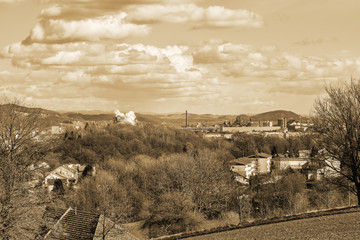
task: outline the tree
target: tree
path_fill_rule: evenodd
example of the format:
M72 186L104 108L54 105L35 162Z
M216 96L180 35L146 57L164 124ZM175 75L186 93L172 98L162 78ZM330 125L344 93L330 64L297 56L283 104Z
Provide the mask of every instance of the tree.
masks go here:
M346 188L358 196L358 205L360 205L360 158L359 154L360 148L360 81L358 80L351 79L351 81L345 83L341 86L326 86L326 96L316 101L314 106L315 118L314 116L315 129L320 133L321 141L326 150L326 156L335 158L341 162L341 170L336 166L329 165L332 169L336 171L351 184L342 184L342 187ZM340 183L344 183L344 181L337 181Z
M193 212L195 205L188 196L180 192L176 191L162 193L152 205L150 209L150 215L148 219L144 222L143 228L149 228L149 237L157 237L163 235L167 235L182 232L193 229L199 222Z
M0 108L0 204L0 239L9 239L18 238L25 239L27 234L25 230L29 230L29 223L32 222L25 219L34 213L34 205L37 201L36 192L36 188L30 185L33 173L31 166L35 166L44 153L42 146L44 142L41 138L41 133L43 126L41 119L41 110L33 108L26 108L22 106L20 101L16 99L12 100L4 99Z
M232 138L234 142L234 146L232 150L232 153L236 158L241 157L249 156L250 155L255 154L256 150L256 144L254 140L254 137L245 133L239 133L241 132L233 134Z

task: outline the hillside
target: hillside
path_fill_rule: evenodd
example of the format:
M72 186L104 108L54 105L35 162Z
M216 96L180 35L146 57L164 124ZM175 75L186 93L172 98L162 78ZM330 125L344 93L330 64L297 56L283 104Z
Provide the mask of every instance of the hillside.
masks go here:
M302 219L268 224L249 227L236 230L220 232L196 237L191 237L186 239L200 240L235 239L292 239L360 239L360 230L358 227L360 223L360 211L347 213Z
M251 116L252 119L256 121L274 121L274 122L281 118L285 118L288 120L292 119L297 120L299 119L300 115L297 114L291 111L279 110L274 110L276 111L271 111L263 113L258 114Z
M224 123L226 121L234 122L237 116L239 116L247 122L250 118L254 121L270 121L277 122L278 119L282 118L299 120L297 119L301 116L291 111L278 110L252 115L238 114L240 115L229 115L201 114L188 113L188 126L195 126L199 123L210 126ZM112 121L114 114L110 113L92 111L84 112L58 112L45 109L37 108L37 110L44 114L44 118L47 126L60 125L60 123L69 123L75 121L80 121L84 122L91 121ZM160 114L142 113L135 113L138 121L145 124L164 125L171 127L180 127L185 126L186 122L185 113ZM22 107L22 112L28 112L30 108ZM307 117L302 117L303 120L307 120ZM0 105L0 107L6 107L6 105Z

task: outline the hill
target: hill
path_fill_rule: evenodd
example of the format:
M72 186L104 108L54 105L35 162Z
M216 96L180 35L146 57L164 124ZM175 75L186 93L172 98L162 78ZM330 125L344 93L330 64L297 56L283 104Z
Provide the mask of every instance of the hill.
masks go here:
M278 119L282 118L299 120L300 116L292 111L277 110L253 115L247 115L243 114L237 115L196 114L192 113L188 113L188 126L196 126L198 123L210 126L224 123L226 121L234 122L237 116L241 116L241 119L247 120L252 119L252 121L270 121L277 122ZM35 109L42 113L48 127L49 126L59 125L62 123L70 123L74 121L80 121L84 122L91 121L112 121L114 114L112 113L100 112L94 111L94 113L90 112L58 112L40 108ZM144 113L135 113L138 121L145 124L164 125L178 128L186 125L186 118L185 113L158 114ZM30 108L22 107L22 111L26 112L30 111ZM309 119L302 116L303 121ZM7 107L7 105L0 105L0 107Z
M360 212L356 210L352 212L336 213L329 215L319 216L301 219L297 219L288 221L282 221L274 223L268 223L241 228L237 230L224 231L200 236L185 238L188 239L198 240L235 239L303 239L360 239L360 231L358 227L360 223ZM171 238L163 238L167 240Z
M300 117L301 116L291 111L279 110L274 110L276 111L271 111L263 113L258 114L251 116L252 119L256 121L274 121L274 122L281 118L285 118L288 120L292 119L297 120L299 120Z
M78 121L110 121L113 119L114 115L115 114L89 114L77 113L70 112L61 114L63 117Z

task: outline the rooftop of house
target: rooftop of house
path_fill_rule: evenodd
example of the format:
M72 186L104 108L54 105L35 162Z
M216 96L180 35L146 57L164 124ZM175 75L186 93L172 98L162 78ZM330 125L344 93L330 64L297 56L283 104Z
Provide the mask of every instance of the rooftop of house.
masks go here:
M272 157L272 155L265 153L259 153L255 154L247 157L250 158L267 158Z
M44 239L53 239L76 240L84 240L93 239L97 226L100 215L95 213L91 213L70 208L61 216L61 217L51 230L45 235Z
M280 157L276 157L278 158L274 158L271 160L276 161L288 162L303 161L307 161L306 159L300 158L294 158Z
M79 164L65 164L60 167L62 167L67 170L73 173L76 173L81 165Z
M241 158L235 159L231 161L230 160L230 164L235 165L245 165L249 164L255 160L253 158L245 157L243 158Z
M63 209L47 208L47 212L45 221L51 220L55 220L56 222L53 226L47 233L43 239L50 240L56 239L69 240L98 240L102 239L102 234L104 229L103 226L105 226L105 231L107 232L106 239L113 240L117 239L132 240L137 240L137 238L131 234L130 234L128 230L121 227L116 224L107 218L100 214L77 210L70 207L69 209L65 210Z

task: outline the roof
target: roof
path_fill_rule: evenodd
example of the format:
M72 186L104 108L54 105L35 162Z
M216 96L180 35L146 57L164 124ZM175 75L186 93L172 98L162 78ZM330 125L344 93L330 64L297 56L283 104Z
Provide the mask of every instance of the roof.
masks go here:
M253 158L243 157L245 158L240 158L230 161L231 164L240 165L245 165L249 164L255 160Z
M73 173L76 173L77 172L79 167L80 167L80 164L65 164L59 167L62 167L67 170Z
M306 159L302 158L291 158L282 157L278 158L275 158L271 160L275 161L290 162L295 161L293 162L298 161L307 161Z
M97 226L99 218L99 214L76 210L69 208L61 217L52 229L45 235L44 239L52 239L73 240L86 240L93 239Z
M272 155L264 153L260 153L256 154L249 156L249 158L268 158L272 156Z
M99 214L89 212L76 210L70 207L66 211L62 209L48 208L48 216L45 220L47 221L52 219L57 221L50 231L45 235L44 239L48 240L52 239L71 240L98 240L102 239L103 223L105 223L106 231L110 230L106 236L106 239L113 240L117 239L130 240L137 240L137 238L131 234L128 230L119 226L107 218L104 218L104 216Z

